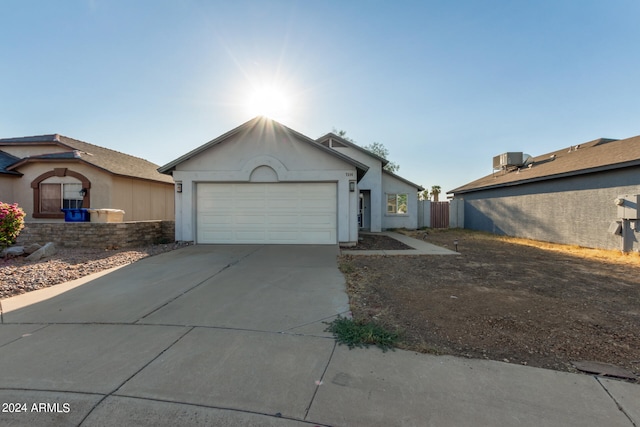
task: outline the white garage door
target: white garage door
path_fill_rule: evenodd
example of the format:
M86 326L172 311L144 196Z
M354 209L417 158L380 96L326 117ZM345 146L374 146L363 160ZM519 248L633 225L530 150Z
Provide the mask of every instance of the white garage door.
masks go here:
M230 243L289 244L335 244L337 240L337 200L335 183L240 183L236 184L208 183L198 183L197 188L197 243Z

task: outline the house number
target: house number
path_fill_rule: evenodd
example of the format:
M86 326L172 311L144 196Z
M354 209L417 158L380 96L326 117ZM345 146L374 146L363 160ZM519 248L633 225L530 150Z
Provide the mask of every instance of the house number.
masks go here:
M354 175L354 173L352 172L347 172L346 175L348 177L353 177Z

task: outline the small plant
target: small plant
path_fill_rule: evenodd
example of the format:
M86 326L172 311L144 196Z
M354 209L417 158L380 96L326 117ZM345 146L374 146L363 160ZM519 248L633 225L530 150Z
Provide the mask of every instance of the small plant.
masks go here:
M332 332L339 344L346 344L350 349L356 347L362 348L371 345L376 345L385 352L389 349L392 349L399 338L399 334L387 331L385 328L373 322L365 322L339 316L327 325L329 325L325 331Z
M350 274L354 272L356 270L355 269L352 263L348 261L344 261L339 264L339 269L342 273L346 274Z
M24 227L24 220L25 212L16 204L18 203L11 204L0 202L0 247L7 247L14 244L20 232Z

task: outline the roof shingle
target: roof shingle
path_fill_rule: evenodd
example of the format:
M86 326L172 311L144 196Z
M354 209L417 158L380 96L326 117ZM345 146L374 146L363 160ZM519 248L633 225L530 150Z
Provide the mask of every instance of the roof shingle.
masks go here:
M11 171L28 162L35 161L63 159L74 159L82 161L102 169L113 174L123 176L169 183L173 183L173 178L157 171L158 165L143 159L82 141L56 134L14 138L0 139L0 146L5 145L56 145L71 149L66 153L53 153L27 157L7 166Z
M499 187L518 185L532 182L595 172L631 166L640 165L640 135L620 140L602 138L534 157L531 167L514 168L510 170L501 170L447 192L449 194L459 194Z

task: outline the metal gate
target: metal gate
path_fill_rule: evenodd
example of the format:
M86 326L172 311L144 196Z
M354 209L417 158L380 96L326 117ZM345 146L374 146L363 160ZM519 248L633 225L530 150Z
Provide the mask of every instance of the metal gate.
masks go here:
M449 228L449 202L446 201L442 202L430 202L430 223L431 221L430 228Z

